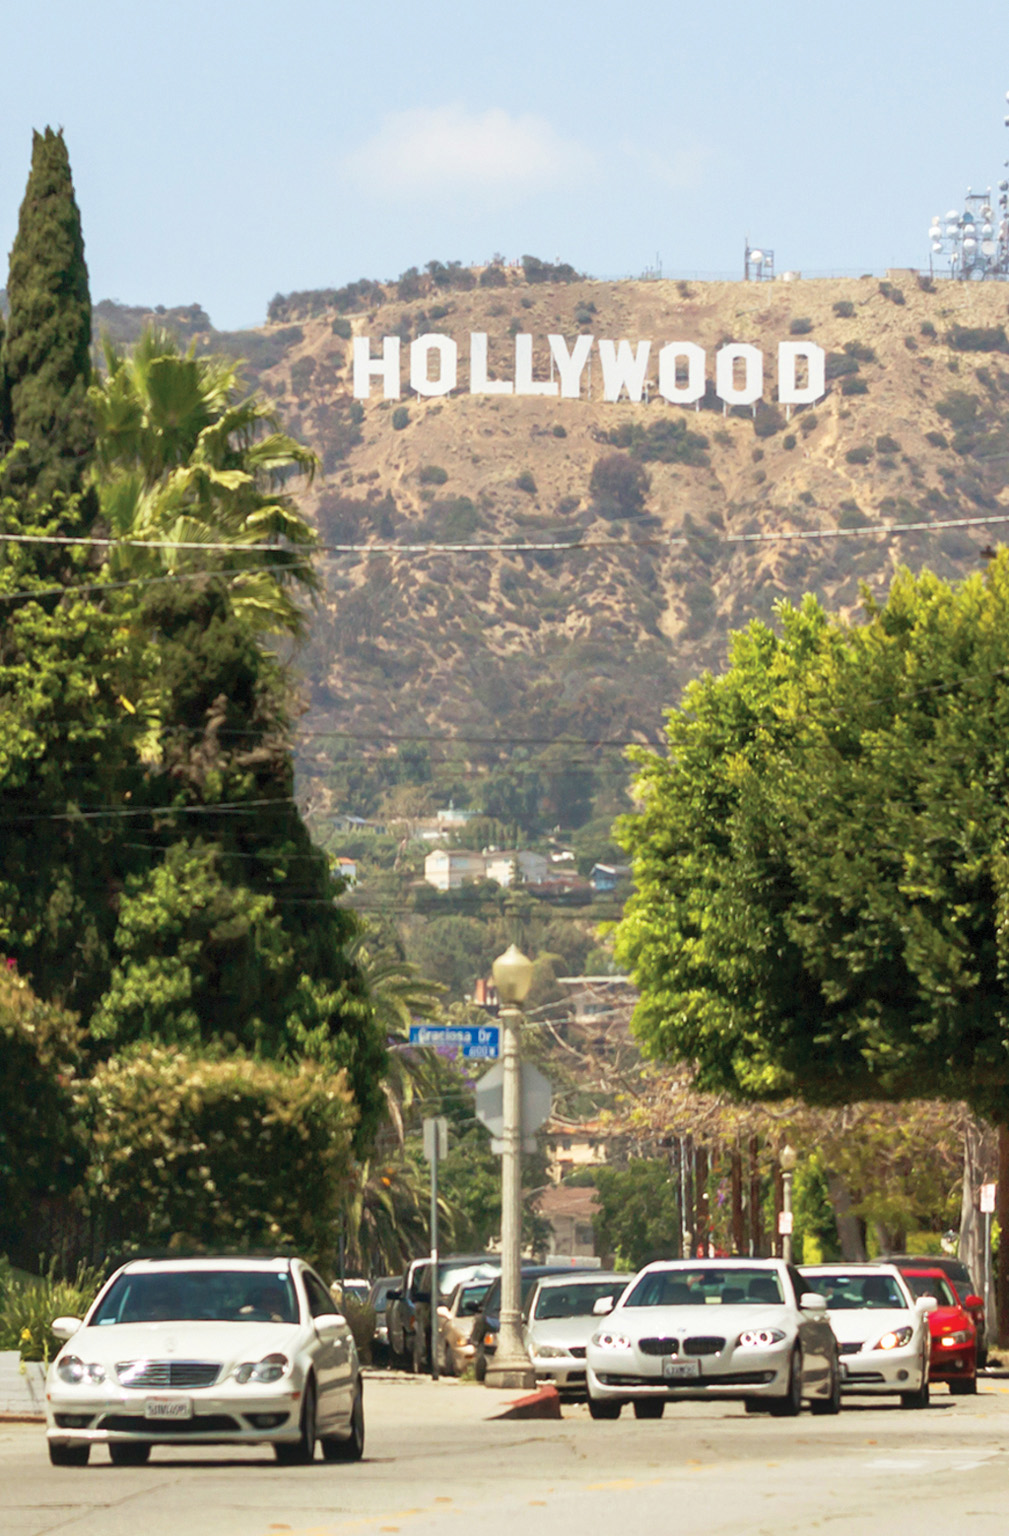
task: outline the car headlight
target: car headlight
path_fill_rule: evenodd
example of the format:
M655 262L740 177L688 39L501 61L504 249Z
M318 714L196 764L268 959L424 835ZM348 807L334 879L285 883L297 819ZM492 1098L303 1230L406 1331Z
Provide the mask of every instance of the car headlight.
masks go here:
M910 1342L913 1336L913 1328L909 1326L904 1326L897 1329L888 1331L871 1347L882 1350L890 1350L904 1346Z
M239 1365L233 1373L235 1380L242 1384L250 1382L269 1383L279 1380L289 1368L289 1362L286 1357L278 1353L268 1355L258 1362L247 1362Z
M769 1347L785 1340L786 1336L785 1332L779 1329L769 1328L743 1331L736 1342L739 1347Z
M105 1365L96 1362L88 1363L81 1361L77 1356L69 1355L61 1358L56 1367L56 1373L60 1380L68 1384L99 1383L103 1382L106 1376Z
M625 1334L607 1331L598 1333L593 1337L592 1342L603 1349L631 1349L632 1341Z
M943 1347L952 1347L969 1342L972 1335L967 1330L962 1330L943 1335L940 1342Z
M532 1347L532 1353L536 1358L549 1359L572 1358L570 1351L566 1348L547 1345L539 1345L534 1343Z

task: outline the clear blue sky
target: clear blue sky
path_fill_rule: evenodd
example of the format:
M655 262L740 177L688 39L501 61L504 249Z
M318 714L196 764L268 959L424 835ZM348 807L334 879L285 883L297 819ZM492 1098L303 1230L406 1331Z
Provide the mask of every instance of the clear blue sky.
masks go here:
M64 126L83 218L93 297L148 304L201 302L222 329L261 322L273 292L391 276L433 258L479 260L495 252L560 257L598 276L637 273L661 254L665 271L738 272L744 237L775 249L778 268L875 270L927 261L929 218L999 178L1009 153L1005 93L1009 86L1009 10L992 0L980 0L963 12L934 0L848 0L842 5L649 0L622 9L590 0L511 0L493 5L451 0L345 4L340 0L177 0L159 5L126 0L53 0L11 9L4 26L4 88L0 95L0 243L9 251L28 167L32 127Z

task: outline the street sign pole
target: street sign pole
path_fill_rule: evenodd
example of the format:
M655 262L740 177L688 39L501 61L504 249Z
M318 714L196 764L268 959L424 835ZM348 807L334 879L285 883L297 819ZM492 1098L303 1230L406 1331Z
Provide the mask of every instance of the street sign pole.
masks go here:
M993 1183L981 1184L979 1195L980 1209L984 1217L984 1264L983 1277L985 1316L989 1339L996 1333L994 1311L991 1241L992 1217L996 1206L997 1186Z
M433 1381L439 1380L439 1359L438 1274L439 1252L438 1221L438 1177L440 1157L447 1153L447 1119L443 1117L431 1117L423 1120L423 1150L430 1166L430 1270L429 1275L431 1368Z

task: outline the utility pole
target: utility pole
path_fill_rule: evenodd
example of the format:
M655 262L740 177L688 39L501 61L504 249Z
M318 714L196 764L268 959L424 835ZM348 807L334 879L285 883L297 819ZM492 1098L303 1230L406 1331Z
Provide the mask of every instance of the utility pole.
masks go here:
M437 1381L439 1377L439 1325L438 1308L439 1294L438 1279L439 1251L438 1228L438 1173L440 1157L447 1154L447 1119L443 1117L424 1118L423 1125L423 1149L430 1168L430 1342L432 1379Z

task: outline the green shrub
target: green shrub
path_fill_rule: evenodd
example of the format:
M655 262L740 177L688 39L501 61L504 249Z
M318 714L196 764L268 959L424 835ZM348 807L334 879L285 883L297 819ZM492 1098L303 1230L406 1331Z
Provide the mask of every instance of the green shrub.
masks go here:
M987 327L968 327L955 324L948 331L944 339L949 346L959 351L982 352L1009 352L1009 341L1003 326Z
M589 486L594 509L600 517L616 519L634 516L643 512L650 483L649 477L641 464L626 454L616 453L599 458L593 467Z
M818 419L814 412L810 412L802 415L799 422L799 429L804 435L808 435L815 429L818 424Z
M904 344L906 349L913 352L918 350L918 344L916 339L910 335L905 335L904 340Z
M518 475L514 483L517 489L531 495L536 494L537 490L537 485L534 477L530 470L525 470Z
M581 503L581 498L573 495L568 495L561 498L557 504L556 511L559 515L564 516L578 509Z
M702 434L690 431L682 414L655 420L646 428L638 422L626 421L606 434L606 441L616 447L629 449L634 457L644 462L653 461L701 466L707 466L709 462L706 452L709 440Z
M956 429L971 426L975 422L979 407L979 399L966 390L953 390L936 403L936 412Z
M797 439L794 434L790 433L782 439L782 449L789 451L794 450L797 444Z
M887 280L882 280L879 284L879 292L883 297L888 299L895 304L901 306L905 304L905 297L901 289L897 287Z
M393 430L398 431L404 430L409 423L410 419L409 409L405 406L400 405L394 409L391 420Z
M853 302L849 300L838 300L833 305L833 311L836 316L840 318L852 318L855 313L855 307Z
M924 434L927 441L934 446L941 449L946 449L950 446L945 434L937 430L930 430Z
M444 485L449 478L448 473L443 467L436 465L423 465L417 474L421 485L433 485L437 486Z
M479 286L486 288L498 288L507 286L507 276L502 264L493 261L489 266L484 269L479 278Z
M864 395L868 393L868 386L865 380L856 376L850 376L843 379L841 385L841 394L845 396Z
M928 339L934 339L937 334L935 325L930 320L926 320L921 323L919 329L921 335Z
M81 1264L72 1279L58 1279L54 1260L42 1277L13 1273L4 1260L0 1263L0 1351L20 1350L22 1359L30 1361L49 1361L63 1344L51 1332L51 1323L60 1315L82 1318L105 1278L100 1271Z
M838 525L844 528L849 528L865 526L868 520L862 512L855 501L848 499L840 503L839 508Z
M298 358L291 366L290 374L292 387L296 395L304 394L307 390L316 371L316 361L312 356Z
M363 1302L348 1293L341 1301L340 1306L350 1328L360 1361L365 1365L372 1364L372 1347L375 1335L376 1319L375 1309L367 1302Z
M840 353L834 352L828 352L825 361L825 376L828 381L859 371L859 362L846 351Z
M875 444L876 451L880 453L893 454L900 452L900 443L887 433L877 436Z
M552 429L552 434L554 437L559 439L566 438L567 434L566 428L560 424L555 424Z
M872 363L876 361L876 353L872 347L857 340L845 342L843 349L846 354L860 362Z
M340 1207L349 1175L352 1140L357 1114L344 1071L332 1072L307 1059L290 1066L234 1053L215 1061L178 1049L144 1044L104 1062L77 1092L91 1151L86 1187L94 1210L105 1209L127 1241L142 1247L240 1250L291 1246L323 1263L332 1260Z
M446 318L451 312L449 306L440 303L432 306L429 313L430 320L437 321Z
M346 319L342 317L338 317L331 322L331 330L333 334L345 340L351 339L353 332L352 324Z
M530 284L540 284L555 281L567 283L578 279L579 275L571 265L566 263L553 264L545 262L534 256L526 254L522 258L522 266L526 282Z
M810 333L813 329L813 322L811 318L807 317L797 317L790 320L789 331L790 335L805 335Z
M847 462L854 465L863 465L869 463L873 455L873 449L867 445L859 445L847 451L845 457Z

